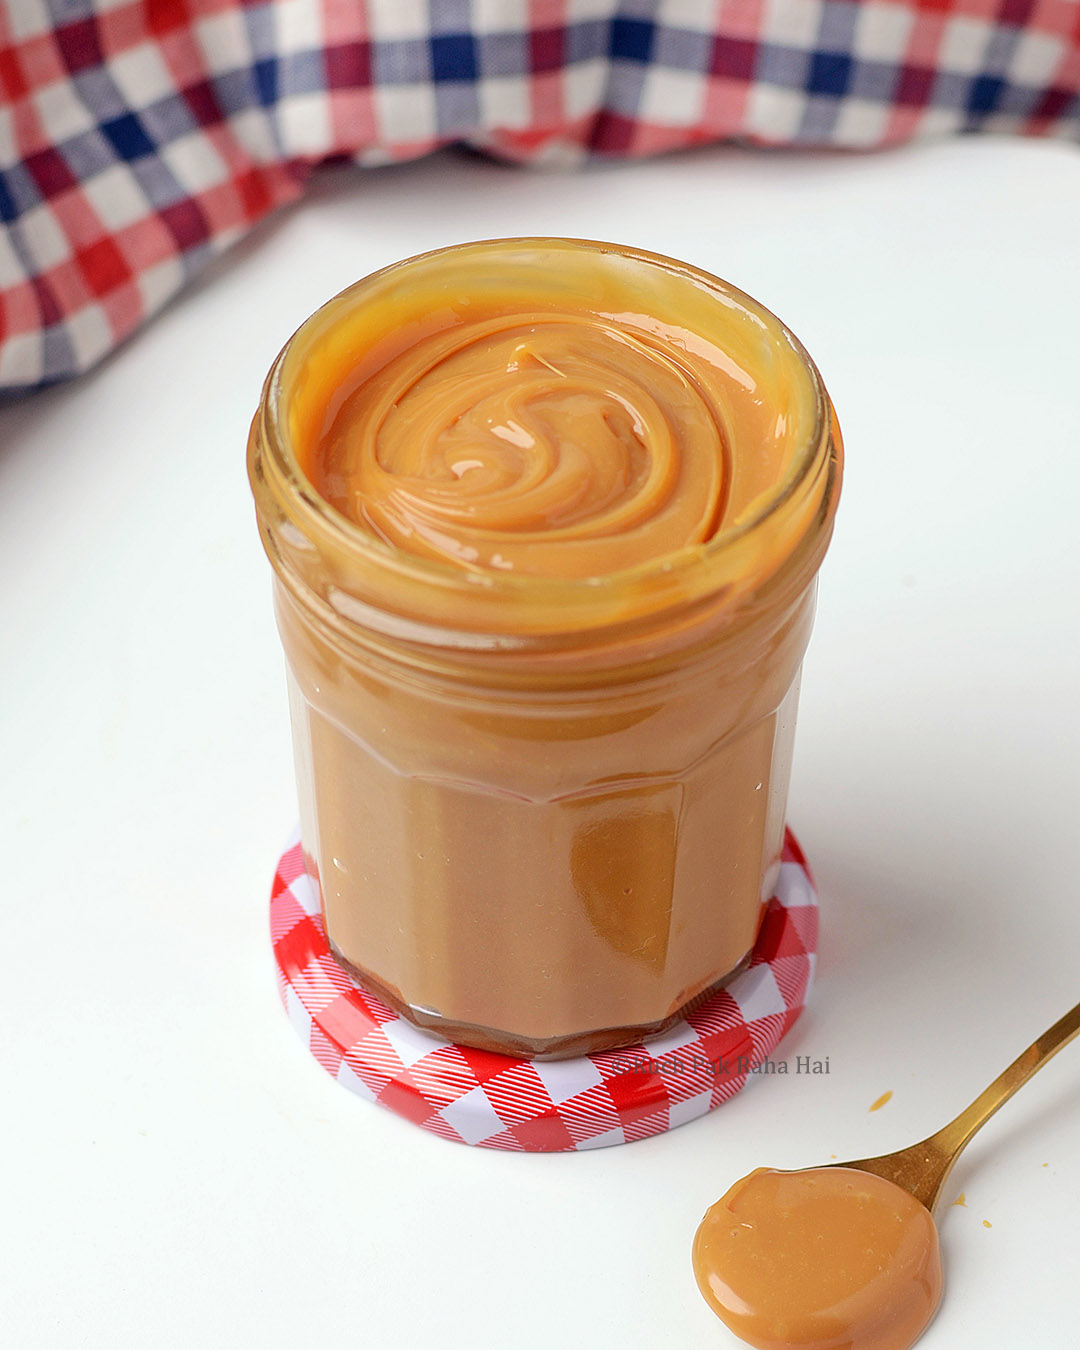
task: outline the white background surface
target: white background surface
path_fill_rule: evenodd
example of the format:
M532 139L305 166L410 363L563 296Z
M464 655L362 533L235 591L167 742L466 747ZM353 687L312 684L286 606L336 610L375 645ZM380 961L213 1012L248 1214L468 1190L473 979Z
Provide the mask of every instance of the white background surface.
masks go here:
M694 1289L687 1252L701 1212L752 1165L795 1166L886 1151L936 1130L1079 997L1080 605L1078 378L1080 151L1064 145L968 140L871 156L801 157L716 150L577 175L535 174L463 158L321 177L307 201L265 226L91 376L0 410L0 744L4 873L0 1148L0 1322L12 1347L534 1347L735 1347ZM821 367L845 427L849 468L805 676L790 816L817 871L824 918L819 980L810 1009L778 1054L830 1057L830 1076L763 1080L709 1117L652 1141L574 1156L506 1155L447 1144L336 1087L300 1045L276 1001L266 908L273 863L295 817L283 669L244 470L244 438L266 368L288 335L317 305L360 275L409 253L461 240L522 232L613 238L676 255L725 276L772 307L802 338ZM1069 1047L969 1147L950 1188L968 1201L941 1213L947 1298L919 1350L1075 1349L1080 1218L1080 1045Z

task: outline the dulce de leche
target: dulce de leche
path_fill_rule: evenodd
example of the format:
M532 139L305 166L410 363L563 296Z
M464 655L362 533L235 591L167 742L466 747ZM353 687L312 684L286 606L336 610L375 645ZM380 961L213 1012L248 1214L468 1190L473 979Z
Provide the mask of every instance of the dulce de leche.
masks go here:
M248 463L264 545L274 566L277 617L287 659L304 844L334 950L362 983L412 1020L463 1044L527 1056L565 1056L629 1043L667 1026L747 959L779 866L800 667L810 631L817 570L830 537L840 478L841 445L828 397L805 350L774 316L732 286L677 262L615 245L527 238L458 246L392 266L345 291L304 324L274 363L252 428Z
M736 1335L758 1350L908 1350L930 1322L940 1300L942 1276L938 1234L932 1215L919 1201L889 1180L849 1167L820 1167L792 1173L760 1168L735 1184L706 1214L695 1237L693 1256L696 1279L706 1301Z

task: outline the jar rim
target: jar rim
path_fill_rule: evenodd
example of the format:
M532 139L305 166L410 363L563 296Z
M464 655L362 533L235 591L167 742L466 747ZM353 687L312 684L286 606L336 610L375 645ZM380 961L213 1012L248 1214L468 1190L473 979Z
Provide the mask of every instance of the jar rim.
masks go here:
M665 255L618 243L557 236L522 236L469 241L427 251L394 262L354 282L320 306L286 341L269 370L252 436L248 467L255 485L257 464L287 517L316 548L328 547L406 585L428 587L432 594L474 597L485 615L526 596L531 611L548 617L541 625L543 633L582 631L592 626L618 595L635 596L635 610L641 611L641 596L652 597L644 610L651 615L722 590L739 573L735 557L825 474L814 533L822 537L813 562L814 571L827 542L838 496L842 448L833 410L818 368L797 336L773 313L743 290L704 270ZM714 532L709 538L610 572L592 576L550 577L511 571L470 571L447 562L398 549L345 516L320 495L301 465L287 430L286 366L306 337L310 340L336 308L346 314L369 288L416 265L490 246L522 249L569 249L611 254L682 277L765 322L773 336L787 344L809 380L813 401L813 425L777 484L765 490L743 518ZM335 607L343 619L369 623L381 606L339 594ZM430 623L410 624L408 614L397 614L400 623L373 625L421 637ZM447 641L448 627L436 621L441 643ZM461 645L476 646L463 631ZM482 645L517 645L490 640Z

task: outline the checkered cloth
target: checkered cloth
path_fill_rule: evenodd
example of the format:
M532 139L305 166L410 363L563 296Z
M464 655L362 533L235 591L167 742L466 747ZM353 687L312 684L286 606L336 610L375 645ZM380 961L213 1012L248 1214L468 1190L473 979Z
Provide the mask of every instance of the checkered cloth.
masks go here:
M290 1020L314 1057L338 1083L446 1139L497 1149L546 1152L582 1150L628 1142L663 1132L707 1113L759 1076L813 1072L809 1056L773 1061L770 1056L804 1007L813 979L818 931L818 906L810 871L793 834L787 833L775 894L768 904L748 968L663 1036L640 1046L553 1062L531 1061L456 1045L414 1027L358 985L331 952L320 910L317 886L306 870L299 840L292 841L277 865L271 898L271 930L279 987Z
M517 162L573 163L591 155L641 155L726 138L754 144L867 148L959 131L988 130L1076 137L1080 129L1080 6L1072 0L0 0L0 387L17 390L56 380L90 367L264 214L299 195L314 165L344 156L363 166L407 159L456 142Z

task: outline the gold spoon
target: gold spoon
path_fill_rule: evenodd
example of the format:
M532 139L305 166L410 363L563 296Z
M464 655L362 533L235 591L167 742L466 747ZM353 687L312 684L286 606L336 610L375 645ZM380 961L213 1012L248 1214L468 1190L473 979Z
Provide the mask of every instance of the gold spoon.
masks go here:
M956 1118L923 1141L886 1155L833 1165L868 1172L890 1181L909 1193L933 1214L954 1165L968 1142L1005 1102L1060 1050L1080 1033L1080 1007L1078 1003L1024 1051Z
M708 1304L735 1334L753 1346L824 1350L843 1344L847 1350L908 1350L932 1319L943 1287L939 1245L933 1214L955 1162L975 1132L1051 1057L1080 1033L1079 1003L1032 1044L961 1114L926 1140L887 1155L791 1172L762 1168L739 1181L705 1214L694 1241L694 1268L699 1287Z

